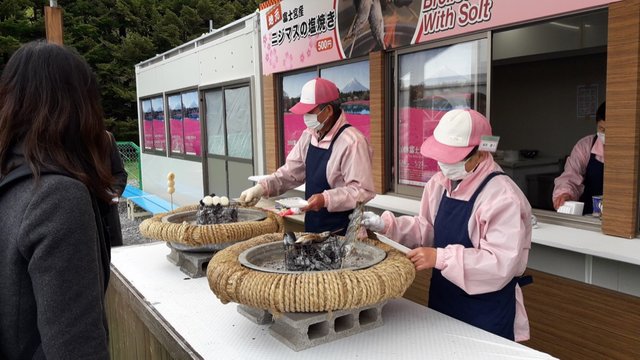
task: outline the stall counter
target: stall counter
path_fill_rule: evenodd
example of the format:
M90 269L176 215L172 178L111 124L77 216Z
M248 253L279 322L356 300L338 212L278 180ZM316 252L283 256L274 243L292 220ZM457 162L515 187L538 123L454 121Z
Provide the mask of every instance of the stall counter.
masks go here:
M193 279L185 276L180 270L165 258L170 251L164 242L122 247L112 249L112 282L110 291L126 289L126 296L120 296L142 304L127 304L145 314L137 314L148 328L161 329L163 334L161 343L174 358L211 359L217 358L232 359L269 359L280 360L288 358L305 359L412 359L419 358L442 359L486 359L507 358L552 359L549 355L486 332L405 299L390 300L383 308L383 326L299 352L295 352L270 335L266 325L256 325L237 312L237 304L232 303L223 305L210 290L206 278ZM111 326L112 338L125 338L140 347L138 340L125 333L127 326ZM118 306L127 305L121 302Z

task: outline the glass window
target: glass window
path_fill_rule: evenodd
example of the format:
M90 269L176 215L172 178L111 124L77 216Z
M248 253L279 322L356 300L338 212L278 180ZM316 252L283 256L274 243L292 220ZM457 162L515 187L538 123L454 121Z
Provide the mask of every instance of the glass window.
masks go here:
M225 101L228 148L228 155L232 157L248 159L252 158L251 117L249 86L244 87L225 89Z
M369 61L362 61L355 63L351 63L334 67L321 69L320 73L322 77L335 83L340 91L340 97L341 107L349 123L359 130L369 139L370 135L370 95L369 72Z
M149 150L153 150L154 146L153 145L153 115L151 103L151 100L143 100L142 103L143 133L143 140L144 144L143 145L144 149Z
M319 76L334 82L340 91L340 97L341 107L349 123L359 130L369 139L370 133L370 109L369 105L370 95L369 72L369 60L323 68L312 71L282 76L283 131L284 153L285 159L306 128L303 119L303 115L297 115L289 112L290 108L299 102L303 85L307 82Z
M182 100L180 95L173 95L168 97L169 117L171 152L173 153L184 154L184 134L183 121Z
M303 85L307 82L317 77L317 71L313 71L291 75L283 76L283 92L282 96L283 104L283 123L284 157L286 158L306 128L303 120L303 116L291 113L289 109L299 102Z
M165 151L166 147L165 118L164 120L164 107L162 97L152 98L151 102L153 115L153 137L154 149L158 151Z
M213 91L205 92L206 113L207 119L208 153L215 155L226 155L225 149L226 145L224 123L222 94L222 90L217 90Z
M597 129L595 118L597 107L605 100L606 90L608 12L604 9L588 13L552 19L492 33L491 96L490 112L493 132L501 137L498 151L494 156L495 160L520 188L539 215L553 217L562 224L567 224L566 218L559 217L555 211L552 199L556 179L562 174L566 161L576 143L586 137L588 142L595 137ZM577 219L581 222L595 217L586 216ZM599 221L593 221L597 226L599 231ZM560 185L567 179L560 179Z
M423 157L420 153L420 148L425 139L430 136L444 113L454 108L472 108L482 113L486 113L487 48L487 39L482 39L411 53L398 55L398 101L397 108L398 114L397 135L398 152L397 165L397 182L401 185L423 186L438 170L437 162Z
M184 118L183 124L184 128L184 151L186 155L192 155L201 156L201 147L200 120L199 103L197 91L182 93L182 102Z
M170 119L169 125L169 129L171 144L171 154L182 154L199 156L201 154L200 143L200 118L198 94L196 90L168 96L168 103Z

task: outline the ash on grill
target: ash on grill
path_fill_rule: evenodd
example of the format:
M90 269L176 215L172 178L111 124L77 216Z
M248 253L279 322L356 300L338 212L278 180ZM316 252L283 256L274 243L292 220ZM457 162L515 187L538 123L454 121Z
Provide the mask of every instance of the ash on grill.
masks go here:
M238 221L238 212L237 205L229 202L228 198L215 196L215 194L210 195L205 197L200 201L198 210L196 214L196 223L199 225L220 224L236 222Z
M340 269L342 264L341 247L341 243L336 236L332 235L328 232L317 234L306 234L296 238L295 234L291 232L287 232L284 236L285 260L285 266L287 271L319 271Z

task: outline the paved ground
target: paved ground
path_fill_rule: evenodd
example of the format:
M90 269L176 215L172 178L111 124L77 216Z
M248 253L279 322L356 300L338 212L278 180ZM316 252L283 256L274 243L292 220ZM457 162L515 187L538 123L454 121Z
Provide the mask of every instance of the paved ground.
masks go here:
M136 220L132 220L128 219L126 211L126 200L121 199L119 206L119 211L122 231L123 239L123 245L131 245L152 242L157 240L150 239L142 236L139 230L139 225L142 219L137 218Z

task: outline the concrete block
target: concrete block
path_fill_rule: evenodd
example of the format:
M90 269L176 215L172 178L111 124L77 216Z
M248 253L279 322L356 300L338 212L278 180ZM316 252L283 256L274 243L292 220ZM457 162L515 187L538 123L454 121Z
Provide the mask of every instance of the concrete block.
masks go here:
M167 255L167 259L176 266L179 266L181 271L192 278L197 278L205 276L208 264L215 252L188 252L177 250L170 246L171 252Z
M237 305L237 311L256 324L261 325L272 324L273 320L272 314L267 311L268 310L259 309L242 304Z
M382 309L387 300L379 303L357 309L341 310L330 312L302 313L285 313L278 317L274 318L274 322L269 329L270 334L295 351L299 351L359 333L368 330L376 328L383 325L382 316Z

